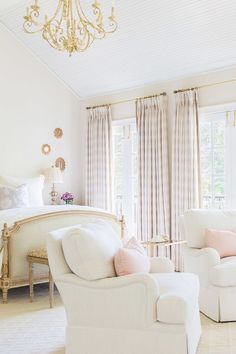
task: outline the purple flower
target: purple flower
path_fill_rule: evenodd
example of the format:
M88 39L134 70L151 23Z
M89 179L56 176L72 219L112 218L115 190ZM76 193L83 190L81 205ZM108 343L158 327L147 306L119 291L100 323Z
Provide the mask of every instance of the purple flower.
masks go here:
M73 194L68 192L64 193L61 197L61 200L66 201L70 201L68 200L72 201L74 198Z

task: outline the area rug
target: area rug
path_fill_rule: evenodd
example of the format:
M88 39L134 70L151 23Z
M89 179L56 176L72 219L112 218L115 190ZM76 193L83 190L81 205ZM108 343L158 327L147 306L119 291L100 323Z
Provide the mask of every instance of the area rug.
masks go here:
M65 332L66 318L64 309L61 303L59 295L57 291L55 293L55 303L52 309L49 308L49 303L48 288L47 284L44 284L35 286L35 299L33 303L29 303L28 288L12 289L9 293L9 299L8 304L0 304L0 353L5 354L11 353L20 354L64 354Z
M55 293L55 305L51 310L49 307L48 284L43 284L35 286L35 299L33 303L29 302L28 287L16 289L12 289L9 293L9 303L6 305L0 304L0 354L64 354L65 333L66 319L65 312L61 302L60 297L57 291ZM236 322L219 324L214 322L201 314L202 328L202 335L197 354L236 354Z

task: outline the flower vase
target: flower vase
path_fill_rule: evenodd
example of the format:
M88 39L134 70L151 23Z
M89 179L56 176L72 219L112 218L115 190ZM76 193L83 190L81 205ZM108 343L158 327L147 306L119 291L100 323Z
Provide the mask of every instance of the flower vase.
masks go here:
M73 200L67 200L66 199L65 204L73 204Z

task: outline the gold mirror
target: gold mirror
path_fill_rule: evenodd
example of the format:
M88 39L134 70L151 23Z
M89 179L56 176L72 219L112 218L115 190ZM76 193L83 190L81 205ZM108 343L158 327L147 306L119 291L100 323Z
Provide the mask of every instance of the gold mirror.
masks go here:
M63 134L63 132L61 128L56 128L54 131L54 136L58 139L62 138Z
M42 149L41 147L42 152L44 155L48 155L51 151L51 146L49 144L46 144L42 145Z

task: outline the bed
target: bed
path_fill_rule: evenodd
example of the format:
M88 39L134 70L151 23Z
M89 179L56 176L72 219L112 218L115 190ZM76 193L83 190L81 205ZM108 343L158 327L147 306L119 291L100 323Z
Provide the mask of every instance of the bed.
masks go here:
M0 241L0 288L2 291L3 303L7 303L8 299L8 291L12 288L28 285L28 265L26 256L30 250L41 247L45 247L46 243L46 237L48 233L53 230L69 226L85 223L92 220L100 219L107 220L115 228L120 232L121 237L123 237L124 231L124 224L123 220L119 220L116 216L99 209L88 207L68 205L63 205L59 206L49 206L21 208L4 210L0 211L0 226L2 230ZM48 275L46 267L38 265L34 272L35 276L35 282L40 283L48 281Z

